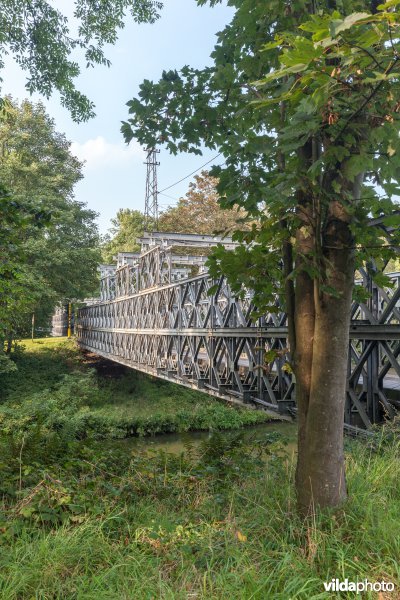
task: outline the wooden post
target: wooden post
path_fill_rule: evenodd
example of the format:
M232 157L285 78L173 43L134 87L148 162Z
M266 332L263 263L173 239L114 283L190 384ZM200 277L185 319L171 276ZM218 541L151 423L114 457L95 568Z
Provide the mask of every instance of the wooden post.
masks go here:
M31 335L32 343L34 339L34 335L35 319L35 314L33 311L32 316L32 320Z
M71 336L71 317L72 307L71 302L68 302L68 320L67 337L70 338Z

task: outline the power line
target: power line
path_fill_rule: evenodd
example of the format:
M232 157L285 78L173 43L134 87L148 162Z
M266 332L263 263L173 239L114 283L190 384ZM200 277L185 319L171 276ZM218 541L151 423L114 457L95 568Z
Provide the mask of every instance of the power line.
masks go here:
M160 194L173 187L177 185L191 176L200 170L220 156L221 156L222 153L218 153L218 154L198 168L181 179L163 189L158 192Z
M179 198L173 197L169 195L162 192L158 192L159 196L160 194L170 199L175 201L179 201Z

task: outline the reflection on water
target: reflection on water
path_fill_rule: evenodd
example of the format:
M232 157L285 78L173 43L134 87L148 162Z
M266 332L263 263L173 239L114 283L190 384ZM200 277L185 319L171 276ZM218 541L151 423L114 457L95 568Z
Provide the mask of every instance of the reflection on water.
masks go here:
M189 444L196 446L213 435L213 431L200 431L190 432L140 437L132 437L117 441L112 442L112 446L120 445L130 450L163 450L170 453L174 453L178 454L185 450L185 446ZM297 427L295 423L272 421L271 422L240 430L243 434L244 439L258 438L264 435L277 432L282 435L282 442L290 453L294 452L296 448L297 434ZM222 431L218 430L218 435L228 438L237 436L239 430Z

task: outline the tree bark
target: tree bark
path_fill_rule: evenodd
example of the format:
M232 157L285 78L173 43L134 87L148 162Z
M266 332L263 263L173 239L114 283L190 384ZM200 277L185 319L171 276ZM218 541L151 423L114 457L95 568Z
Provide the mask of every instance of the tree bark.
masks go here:
M344 407L346 391L347 367L351 302L354 274L353 242L349 227L349 218L340 202L330 202L322 244L325 269L324 286L332 288L332 292L321 291L320 278L305 284L304 277L298 277L296 284L296 328L297 344L295 365L299 427L298 460L296 481L298 504L302 514L312 514L317 507L335 507L346 498L346 490L343 446ZM299 331L304 339L300 343Z
M296 280L295 303L296 307L295 316L295 332L296 346L293 358L293 363L296 380L296 396L298 427L298 452L296 474L296 486L299 499L303 497L303 490L307 488L308 470L308 445L307 426L309 402L310 397L313 354L313 346L315 319L314 294L314 283L310 276L304 271L299 271ZM298 233L297 246L304 245L305 240L301 239L302 235ZM301 268L302 259L297 259L296 268ZM312 243L308 239L306 243Z
M313 280L308 271L308 267L312 264L315 245L315 225L313 213L313 203L308 190L308 181L305 179L301 189L297 193L297 217L303 226L297 228L295 247L295 267L296 273L294 307L294 318L288 320L289 338L295 340L295 346L291 347L292 363L296 381L296 397L298 424L298 452L296 474L296 488L299 497L300 491L306 487L307 473L307 420L311 383L314 329L315 321L314 290ZM298 151L299 167L299 174L306 172L312 161L313 152L312 139ZM295 331L290 332L293 326Z

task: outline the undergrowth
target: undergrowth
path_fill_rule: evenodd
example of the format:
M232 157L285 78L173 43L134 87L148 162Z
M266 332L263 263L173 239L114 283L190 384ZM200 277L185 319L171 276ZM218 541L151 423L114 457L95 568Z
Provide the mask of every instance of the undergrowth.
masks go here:
M118 448L105 450L99 443L73 444L62 460L25 459L23 452L6 451L3 465L0 571L0 597L9 600L30 598L79 600L138 599L278 599L356 598L350 593L326 594L322 583L333 578L392 582L398 586L400 571L400 488L400 452L398 443L372 449L353 441L347 457L349 499L339 511L322 513L312 521L302 521L297 514L293 486L294 468L293 456L286 455L276 434L259 435L250 439L240 432L230 436L217 432L198 446L188 445L182 453L176 454ZM362 597L374 598L372 593Z
M0 410L0 432L9 436L9 444L20 445L23 439L26 449L38 438L42 439L43 452L55 452L59 446L75 439L94 438L121 438L133 435L149 435L196 430L236 429L246 425L252 425L270 420L265 412L232 406L209 397L205 394L155 379L108 361L82 355L73 341L62 341L51 339L26 343L25 349L19 346L12 357L18 370L3 376Z
M143 600L232 600L361 598L353 593L326 593L323 584L333 578L393 582L397 588L400 582L400 457L399 428L396 423L369 442L348 442L346 456L349 499L339 510L322 512L312 520L303 520L297 515L294 488L295 456L286 450L285 441L276 433L215 432L198 445L189 444L179 453L131 448L127 441L107 442L97 440L97 427L104 427L100 436L126 434L125 425L140 415L142 425L150 416L142 390L152 390L153 381L122 371L113 375L91 371L72 345L53 345L57 355L50 351L50 341L39 350L15 356L21 379L10 373L4 379L0 434L0 598L7 600ZM114 409L128 404L126 393L136 407L120 430L114 421L109 431L104 424L105 412L104 396ZM148 406L164 405L161 399L173 391L164 383ZM197 401L190 391L186 401L193 411ZM397 592L389 596L380 595L379 600L399 597ZM378 598L368 591L362 598ZM48 351L50 363L47 370L45 356Z

